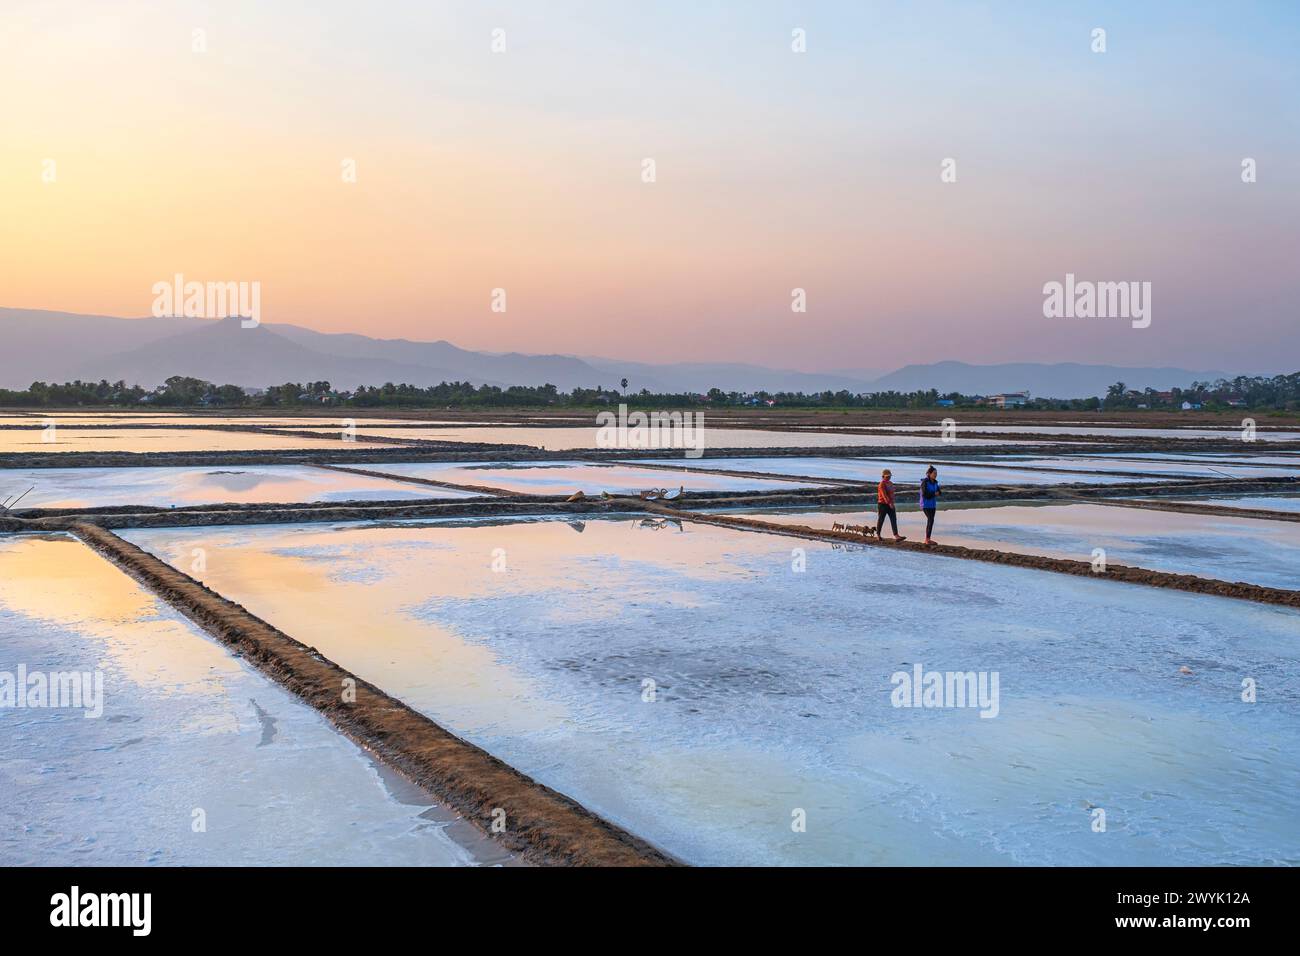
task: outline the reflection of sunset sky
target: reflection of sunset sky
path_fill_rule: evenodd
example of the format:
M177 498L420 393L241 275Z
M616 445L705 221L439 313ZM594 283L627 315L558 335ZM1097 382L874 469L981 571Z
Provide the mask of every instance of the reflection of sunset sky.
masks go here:
M153 693L179 692L221 696L221 676L238 670L238 664L224 649L175 616L166 605L81 542L70 537L23 537L0 539L0 606L32 619L66 626L96 640L105 660L111 660L114 669ZM99 659L76 663L78 669L89 670L102 666ZM122 693L124 688L112 687L110 693Z
M1273 371L1294 332L1299 187L1295 4L1101 3L1079 12L1019 4L752 4L438 3L254 2L139 4L10 0L0 50L7 146L0 156L0 305L140 316L149 313L152 284L180 272L195 280L262 281L263 320L392 337L451 340L466 347L617 355L645 360L730 359L809 368L885 367L943 359L1081 361ZM1069 271L1083 279L1152 281L1153 327L1138 334L1124 322L1044 320L1041 286ZM508 314L487 311L494 287L509 290ZM809 313L791 314L790 289L807 289ZM807 29L808 53L790 53L791 28ZM1106 27L1109 52L1092 54L1089 33ZM956 158L958 182L940 184L940 161ZM1241 183L1240 161L1258 160L1259 182ZM507 53L488 51L492 28L506 30ZM642 158L656 159L658 182L640 182ZM341 183L343 159L357 160L358 183ZM193 29L206 29L208 53L191 52ZM46 158L57 161L57 183L39 182Z

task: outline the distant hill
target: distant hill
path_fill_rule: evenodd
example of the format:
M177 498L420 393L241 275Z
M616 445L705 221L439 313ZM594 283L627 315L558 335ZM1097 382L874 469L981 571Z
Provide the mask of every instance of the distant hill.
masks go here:
M93 358L138 348L163 338L201 327L205 322L199 319L163 318L124 319L106 316L30 310L0 309L0 387L21 389L38 380L63 382L79 377Z
M427 386L458 377L452 369L361 355L349 357L329 354L310 349L264 325L244 329L237 317L209 322L197 328L168 336L133 349L87 360L80 369L80 378L119 380L153 386L171 374L187 375L220 384L230 383L246 387L323 380L342 388L353 388L361 384L406 383Z
M956 361L946 361L937 363L907 366L879 378L872 385L872 391L896 390L904 392L933 388L942 393L993 394L1005 392L1028 391L1035 397L1058 398L1076 398L1105 395L1108 386L1122 381L1131 389L1142 390L1148 387L1161 390L1190 385L1194 381L1211 381L1231 376L1219 371L1193 371L1177 368L1132 368L1108 365L1017 363L986 365L973 365Z
M455 380L480 384L537 386L549 383L565 391L575 388L616 387L625 376L632 391L703 392L713 387L729 390L812 391L847 389L856 392L869 388L869 379L835 374L808 373L732 363L655 364L554 355L468 351L445 341L422 342L403 339L379 339L351 333L323 333L289 324L265 323L253 329L242 329L237 319L217 320L169 318L127 319L30 310L0 309L0 346L0 375L0 387L22 389L35 380L107 379L152 387L174 373L249 387L296 381L325 380L340 388L403 382L423 386Z
M447 342L379 339L357 334L329 334L278 322L244 330L237 319L123 318L0 308L0 388L24 389L34 381L117 380L153 387L172 374L189 375L217 383L248 387L325 380L342 389L393 382L427 386L454 380L477 384L538 386L549 383L561 389L615 387L626 376L630 391L703 392L715 386L726 391L911 391L929 389L980 394L1027 390L1038 397L1081 397L1104 394L1108 385L1121 380L1131 388L1164 388L1227 377L1226 373L1168 368L1127 368L1105 365L1016 363L996 365L974 365L953 361L908 366L873 379L872 370L813 373L736 363L644 363L605 358L469 351Z

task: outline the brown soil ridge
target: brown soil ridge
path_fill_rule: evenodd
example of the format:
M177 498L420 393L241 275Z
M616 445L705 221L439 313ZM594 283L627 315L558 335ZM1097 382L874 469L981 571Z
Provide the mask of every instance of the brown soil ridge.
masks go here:
M645 509L679 519L740 529L809 539L851 543L871 547L883 547L1059 573L1245 600L1300 609L1300 591L1296 591L1152 570L1108 563L1104 572L1094 572L1091 562L959 546L938 544L929 546L913 541L898 542L869 538L861 534L818 529L803 525L780 524L759 519L684 511L648 503Z
M542 785L329 660L176 569L103 528L79 522L70 531L291 692L327 717L339 731L377 756L383 762L471 821L492 839L531 862L543 865L616 866L657 866L682 864L647 842L596 815L568 797ZM493 834L494 811L505 810L505 830ZM345 680L355 685L355 702L344 702Z
M414 519L456 515L487 517L526 514L607 512L613 510L642 510L640 500L617 496L607 499L591 496L580 502L568 502L568 495L525 495L494 488L496 496L474 498L314 503L223 503L171 507L131 505L20 509L0 514L0 532L63 530L78 519L110 528L164 527ZM1289 479L1274 479L1110 484L1030 485L951 486L944 492L947 505L1001 502L1052 503L1088 503L1110 498L1205 495L1298 490L1300 482ZM874 507L875 485L794 489L778 491L690 492L676 507L687 509L810 507ZM900 512L916 508L908 502L916 486L899 484Z
M1210 516L1277 521L1300 522L1300 512L1275 511L1266 509L1252 509L1193 502L1153 500L1147 501L1118 498L1100 498L1096 499L1083 499L1082 503L1110 506L1195 514Z
M473 492L484 495L511 497L518 495L518 492L492 486L448 482L433 479L410 476L334 464L323 463L316 466L320 468L364 476L380 478L398 482Z
M346 448L347 443L337 439L319 439L310 447L295 449L169 452L165 451L128 452L122 451L0 452L0 468L138 467L301 464L319 462L343 463L438 461L558 461L579 459L615 462L633 458L651 460L685 460L681 449L573 449L549 451L535 446L473 442L439 442L428 440L395 440L375 448ZM843 446L817 447L795 446L704 449L702 459L772 457L891 458L916 458L917 446ZM944 446L931 449L943 460L1013 456L1058 457L1069 453L1069 447L1054 443L1031 445ZM1205 443L1182 439L1182 444L1166 448L1160 439L1147 442L1143 450L1191 452L1222 449L1222 445L1202 448ZM1113 444L1090 446L1088 454L1131 453L1135 445ZM1269 443L1269 452L1300 451L1300 442ZM234 431L267 431L236 426Z

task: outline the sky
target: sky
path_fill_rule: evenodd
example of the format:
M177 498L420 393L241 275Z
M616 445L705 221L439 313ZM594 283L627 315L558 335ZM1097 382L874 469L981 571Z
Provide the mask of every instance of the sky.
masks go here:
M466 348L608 356L640 361L737 361L813 371L883 370L926 361L1071 361L1249 372L1294 371L1300 360L1300 3L1000 3L557 0L478 2L0 0L0 306L131 316L149 315L157 281L260 282L262 320L383 337L448 340ZM1150 326L1138 329L1126 318L1045 318L1043 286L1069 274L1085 282L1150 282ZM1243 182L1244 159L1254 160L1255 182Z

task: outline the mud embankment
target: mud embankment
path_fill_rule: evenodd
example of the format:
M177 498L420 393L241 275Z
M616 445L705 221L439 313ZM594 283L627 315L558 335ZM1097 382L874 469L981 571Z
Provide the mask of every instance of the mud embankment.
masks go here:
M410 500L315 503L219 503L174 507L127 505L71 508L23 509L0 514L0 532L65 530L72 521L83 520L109 528L165 527L415 519L456 516L583 514L644 509L645 502L621 492L602 499L596 489L580 502L569 502L569 494L527 495L500 489L433 482L437 485L491 493L487 497ZM945 504L1014 502L1055 504L1102 503L1109 498L1250 494L1256 492L1300 491L1300 481L1288 478L1191 482L1043 485L952 486L945 490ZM791 489L778 491L694 492L688 489L684 498L673 503L679 509L826 507L874 508L875 485ZM902 510L909 510L916 486L897 485ZM1232 509L1232 516L1270 519L1280 513ZM432 480L403 478L375 472L377 476L421 484Z
M1251 509L1228 506L1179 501L1110 499L1102 498L1087 501L1091 504L1203 515L1208 516L1278 521L1300 522L1300 512L1275 511L1264 509Z
M672 857L458 737L382 691L139 548L100 527L76 523L73 533L277 682L327 717L341 732L480 828L487 836L531 862L546 865L635 866L680 865ZM494 821L502 821L503 829L494 833Z
M410 484L416 484L430 487L473 492L481 495L513 497L519 493L510 490L491 486L448 482L414 476L400 475L387 472L330 464L320 464L321 468L358 475L378 478Z
M311 504L205 505L192 508L161 509L128 506L40 511L30 512L31 517L0 517L0 532L35 532L67 530L77 523L88 523L111 529L279 524L299 524L432 519L455 517L496 517L615 513L625 512L630 502L625 499L596 499L570 503L559 497L544 499L526 496L516 496L509 499L447 499L425 503L399 502L390 503L350 502L334 504Z
M953 445L919 449L915 446L871 446L706 448L700 458L686 458L682 449L570 449L550 451L527 445L394 439L383 448L347 448L348 442L316 435L314 446L299 449L166 452L80 451L54 452L0 452L0 468L153 467L251 465L298 465L316 463L355 464L386 462L471 462L572 461L616 462L638 459L689 464L713 458L814 457L818 458L919 459L932 452L932 460L951 461L1012 456L1055 457L1071 454L1071 447L1059 443L973 446ZM1141 443L1093 445L1086 449L1089 455L1106 453L1129 454L1138 450L1191 452L1240 450L1240 442L1179 440L1172 443L1148 439ZM1300 442L1268 443L1268 452L1300 451Z

